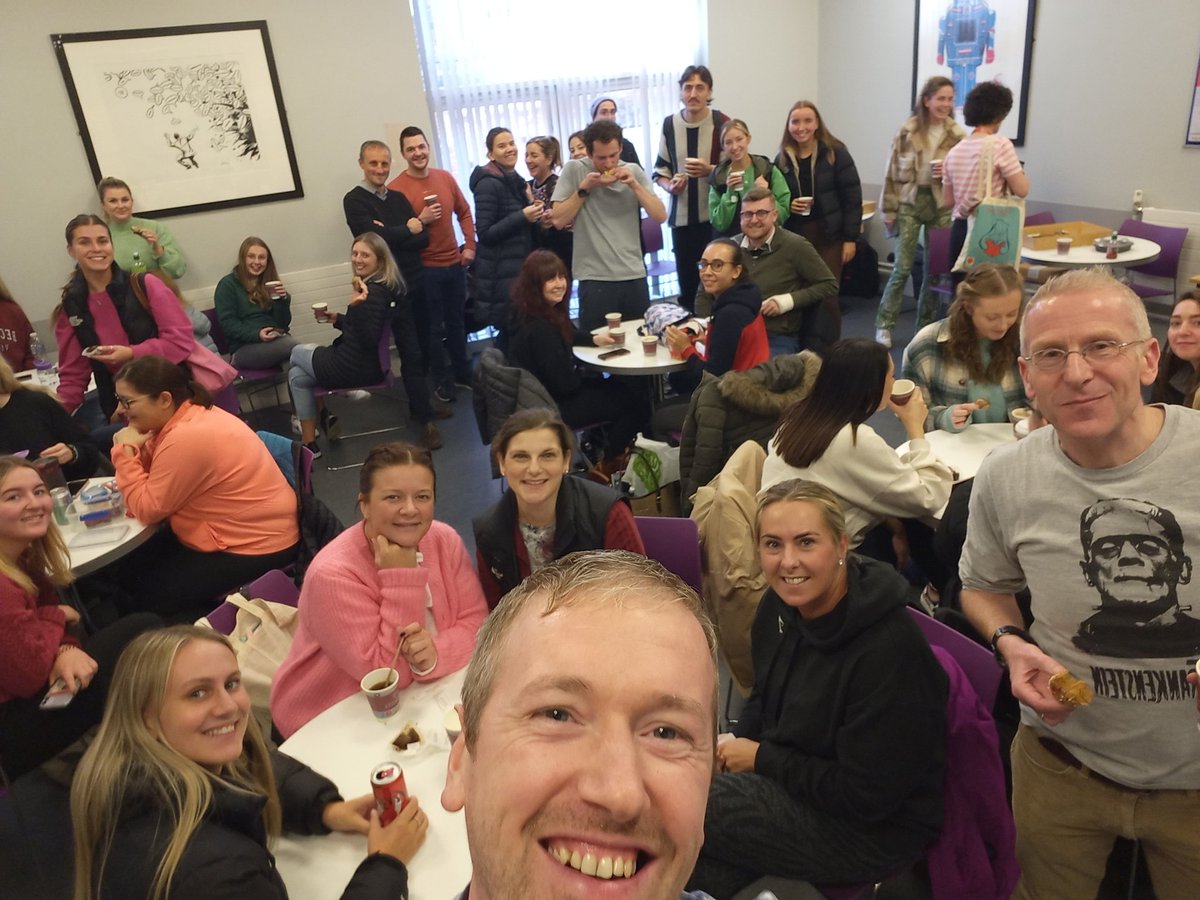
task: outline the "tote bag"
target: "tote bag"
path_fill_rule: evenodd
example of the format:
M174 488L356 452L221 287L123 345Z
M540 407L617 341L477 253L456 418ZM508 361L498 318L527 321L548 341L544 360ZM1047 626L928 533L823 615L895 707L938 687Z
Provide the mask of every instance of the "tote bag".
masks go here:
M985 263L1017 267L1020 257L1024 217L1024 202L1022 198L994 196L992 190L994 137L988 137L980 165L980 188L983 198L969 218L968 235L954 267L955 271L968 272Z
M248 599L238 592L226 596L226 601L238 608L235 625L229 637L239 664L243 684L251 700L253 713L266 737L271 734L270 694L273 675L289 652L299 622L297 607L262 599ZM195 623L204 627L212 627L205 617Z
M194 343L191 351L185 362L191 373L192 378L214 396L232 384L238 374L236 369L222 358L198 343Z

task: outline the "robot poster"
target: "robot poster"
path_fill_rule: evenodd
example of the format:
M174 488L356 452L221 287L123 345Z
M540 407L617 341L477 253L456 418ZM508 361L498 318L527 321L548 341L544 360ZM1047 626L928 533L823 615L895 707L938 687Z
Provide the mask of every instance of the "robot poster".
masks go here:
M1023 145L1035 14L1035 0L916 0L913 90L914 99L922 84L933 75L945 75L954 83L957 116L961 117L962 105L971 89L981 81L995 80L1009 87L1018 101L1000 131L1018 146Z

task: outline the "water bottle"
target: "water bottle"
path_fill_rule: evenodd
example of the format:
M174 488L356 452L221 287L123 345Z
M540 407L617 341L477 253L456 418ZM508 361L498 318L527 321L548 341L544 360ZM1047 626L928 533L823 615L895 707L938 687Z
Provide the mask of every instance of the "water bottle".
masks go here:
M130 270L131 274L135 275L140 274L145 274L147 271L147 265L141 260L140 252L134 251L132 258L132 262Z
M36 332L31 332L29 342L30 352L33 357L37 383L52 386L56 372L56 365L46 358L46 350L44 344Z

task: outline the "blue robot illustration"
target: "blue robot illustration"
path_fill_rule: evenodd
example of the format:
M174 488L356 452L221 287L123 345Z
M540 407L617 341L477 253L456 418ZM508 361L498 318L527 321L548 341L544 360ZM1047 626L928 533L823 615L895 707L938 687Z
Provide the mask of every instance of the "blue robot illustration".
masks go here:
M995 54L994 46L996 14L984 0L953 0L945 15L939 19L939 36L936 63L950 67L957 105L961 105L976 82L977 69L981 64L994 62Z

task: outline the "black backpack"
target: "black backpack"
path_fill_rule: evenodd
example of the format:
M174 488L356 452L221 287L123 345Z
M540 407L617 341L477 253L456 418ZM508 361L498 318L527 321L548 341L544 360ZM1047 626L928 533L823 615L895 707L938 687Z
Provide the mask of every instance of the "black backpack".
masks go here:
M855 256L851 262L843 267L840 291L840 295L861 297L874 299L880 296L879 273L878 269L879 257L877 252L866 239L860 237L856 243L857 248Z

